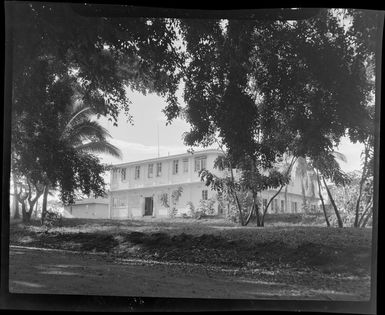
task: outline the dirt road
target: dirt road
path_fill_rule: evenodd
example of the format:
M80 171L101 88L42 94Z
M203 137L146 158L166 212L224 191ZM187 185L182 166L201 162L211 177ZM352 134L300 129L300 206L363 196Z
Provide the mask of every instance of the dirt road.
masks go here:
M338 300L364 300L368 298L366 295L368 282L363 288L362 278L357 284L354 279L341 280L337 289L333 284L333 290L327 287L328 279L323 279L323 285L309 279L310 284L300 284L293 279L282 277L283 281L267 281L262 275L247 276L237 275L235 271L211 270L198 265L160 263L154 263L143 261L120 261L111 259L107 256L68 252L60 250L51 250L11 246L10 256L9 285L11 293L34 293L95 295L116 296L182 297L199 298L246 299L268 298Z

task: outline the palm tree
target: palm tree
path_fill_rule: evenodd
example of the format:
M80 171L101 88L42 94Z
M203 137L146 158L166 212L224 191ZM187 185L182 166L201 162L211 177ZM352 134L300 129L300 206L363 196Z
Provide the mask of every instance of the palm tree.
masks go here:
M301 190L303 201L303 207L306 211L307 200L306 191L310 189L311 193L311 197L315 198L315 186L316 178L314 172L312 168L306 159L306 158L302 157L298 157L294 169L294 174L296 178L300 178L301 182Z
M329 188L325 180L328 179L332 182L337 185L344 185L348 182L348 178L344 172L340 168L339 164L337 160L340 160L346 162L346 157L341 153L334 151L326 154L319 155L316 160L313 161L313 166L315 170L318 170L317 174L322 175L322 181L337 218L338 226L343 228L343 222ZM321 189L320 183L318 188Z
M104 153L119 158L123 157L121 151L106 140L111 137L108 131L104 127L100 125L98 121L91 119L95 116L95 112L90 108L81 103L75 103L60 117L62 134L60 136L60 140L67 145L72 147L77 150L95 153ZM42 222L44 222L47 206L47 200L50 189L52 185L47 181L44 188L42 208Z
M116 147L107 141L111 136L107 130L96 121L91 118L96 114L92 109L81 104L73 107L67 114L63 116L63 131L60 138L73 147L79 150L96 153L106 153L115 157L121 158L121 151Z
M323 197L322 194L321 188L321 184L319 172L315 169L314 170L316 174L317 181L318 187L319 197L321 201L323 212L327 226L328 227L330 227L330 224L326 210Z

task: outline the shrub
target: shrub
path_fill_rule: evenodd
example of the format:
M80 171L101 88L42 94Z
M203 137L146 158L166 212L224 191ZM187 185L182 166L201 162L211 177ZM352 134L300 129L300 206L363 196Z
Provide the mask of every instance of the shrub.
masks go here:
M63 219L62 214L52 210L47 210L44 221L44 225L48 228L50 228L54 226L62 226L63 224Z
M195 208L194 204L190 201L188 203L187 201L187 206L189 210L188 211L188 216L193 217L194 217L195 212Z
M202 200L202 198L199 203L198 210L200 213L201 211L204 216L209 215L213 215L215 211L214 206L215 200L214 198L210 198L206 200Z
M169 207L168 210L168 216L172 218L173 218L177 215L178 211L178 210L174 205L173 207Z

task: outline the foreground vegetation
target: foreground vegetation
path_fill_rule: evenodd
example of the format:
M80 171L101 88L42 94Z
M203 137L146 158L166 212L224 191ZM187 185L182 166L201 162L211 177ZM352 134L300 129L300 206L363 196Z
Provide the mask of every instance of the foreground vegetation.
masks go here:
M38 223L28 226L18 223L11 224L10 239L11 245L16 245L102 253L113 259L141 259L154 261L188 263L195 263L223 268L237 268L241 271L249 271L261 268L277 272L283 269L310 271L338 275L342 274L363 277L370 277L372 229L339 229L316 226L304 226L303 222L317 224L317 218L298 215L267 217L271 224L267 227L260 228L252 224L246 228L219 218L209 218L201 220L185 219L162 220L158 219L125 221L101 220L63 219L60 225L49 228Z

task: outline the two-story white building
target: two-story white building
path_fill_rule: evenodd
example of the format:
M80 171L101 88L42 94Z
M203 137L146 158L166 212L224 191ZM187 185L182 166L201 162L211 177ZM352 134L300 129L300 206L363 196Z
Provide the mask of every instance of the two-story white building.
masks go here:
M172 201L171 195L181 187L181 193L175 205L178 210L177 215L182 215L189 212L191 205L195 208L199 207L200 200L215 199L214 208L216 214L222 214L224 211L217 200L217 192L212 190L199 179L199 170L206 169L219 176L221 171L214 169L214 161L222 152L218 150L210 149L202 151L162 157L114 165L111 171L109 206L109 217L114 219L126 219L145 216L162 217L168 217ZM303 199L300 180L294 178L290 184L276 197L271 205L270 212L301 212ZM318 191L305 192L314 212L318 204ZM276 193L276 189L262 192L262 201L265 205L272 195Z

